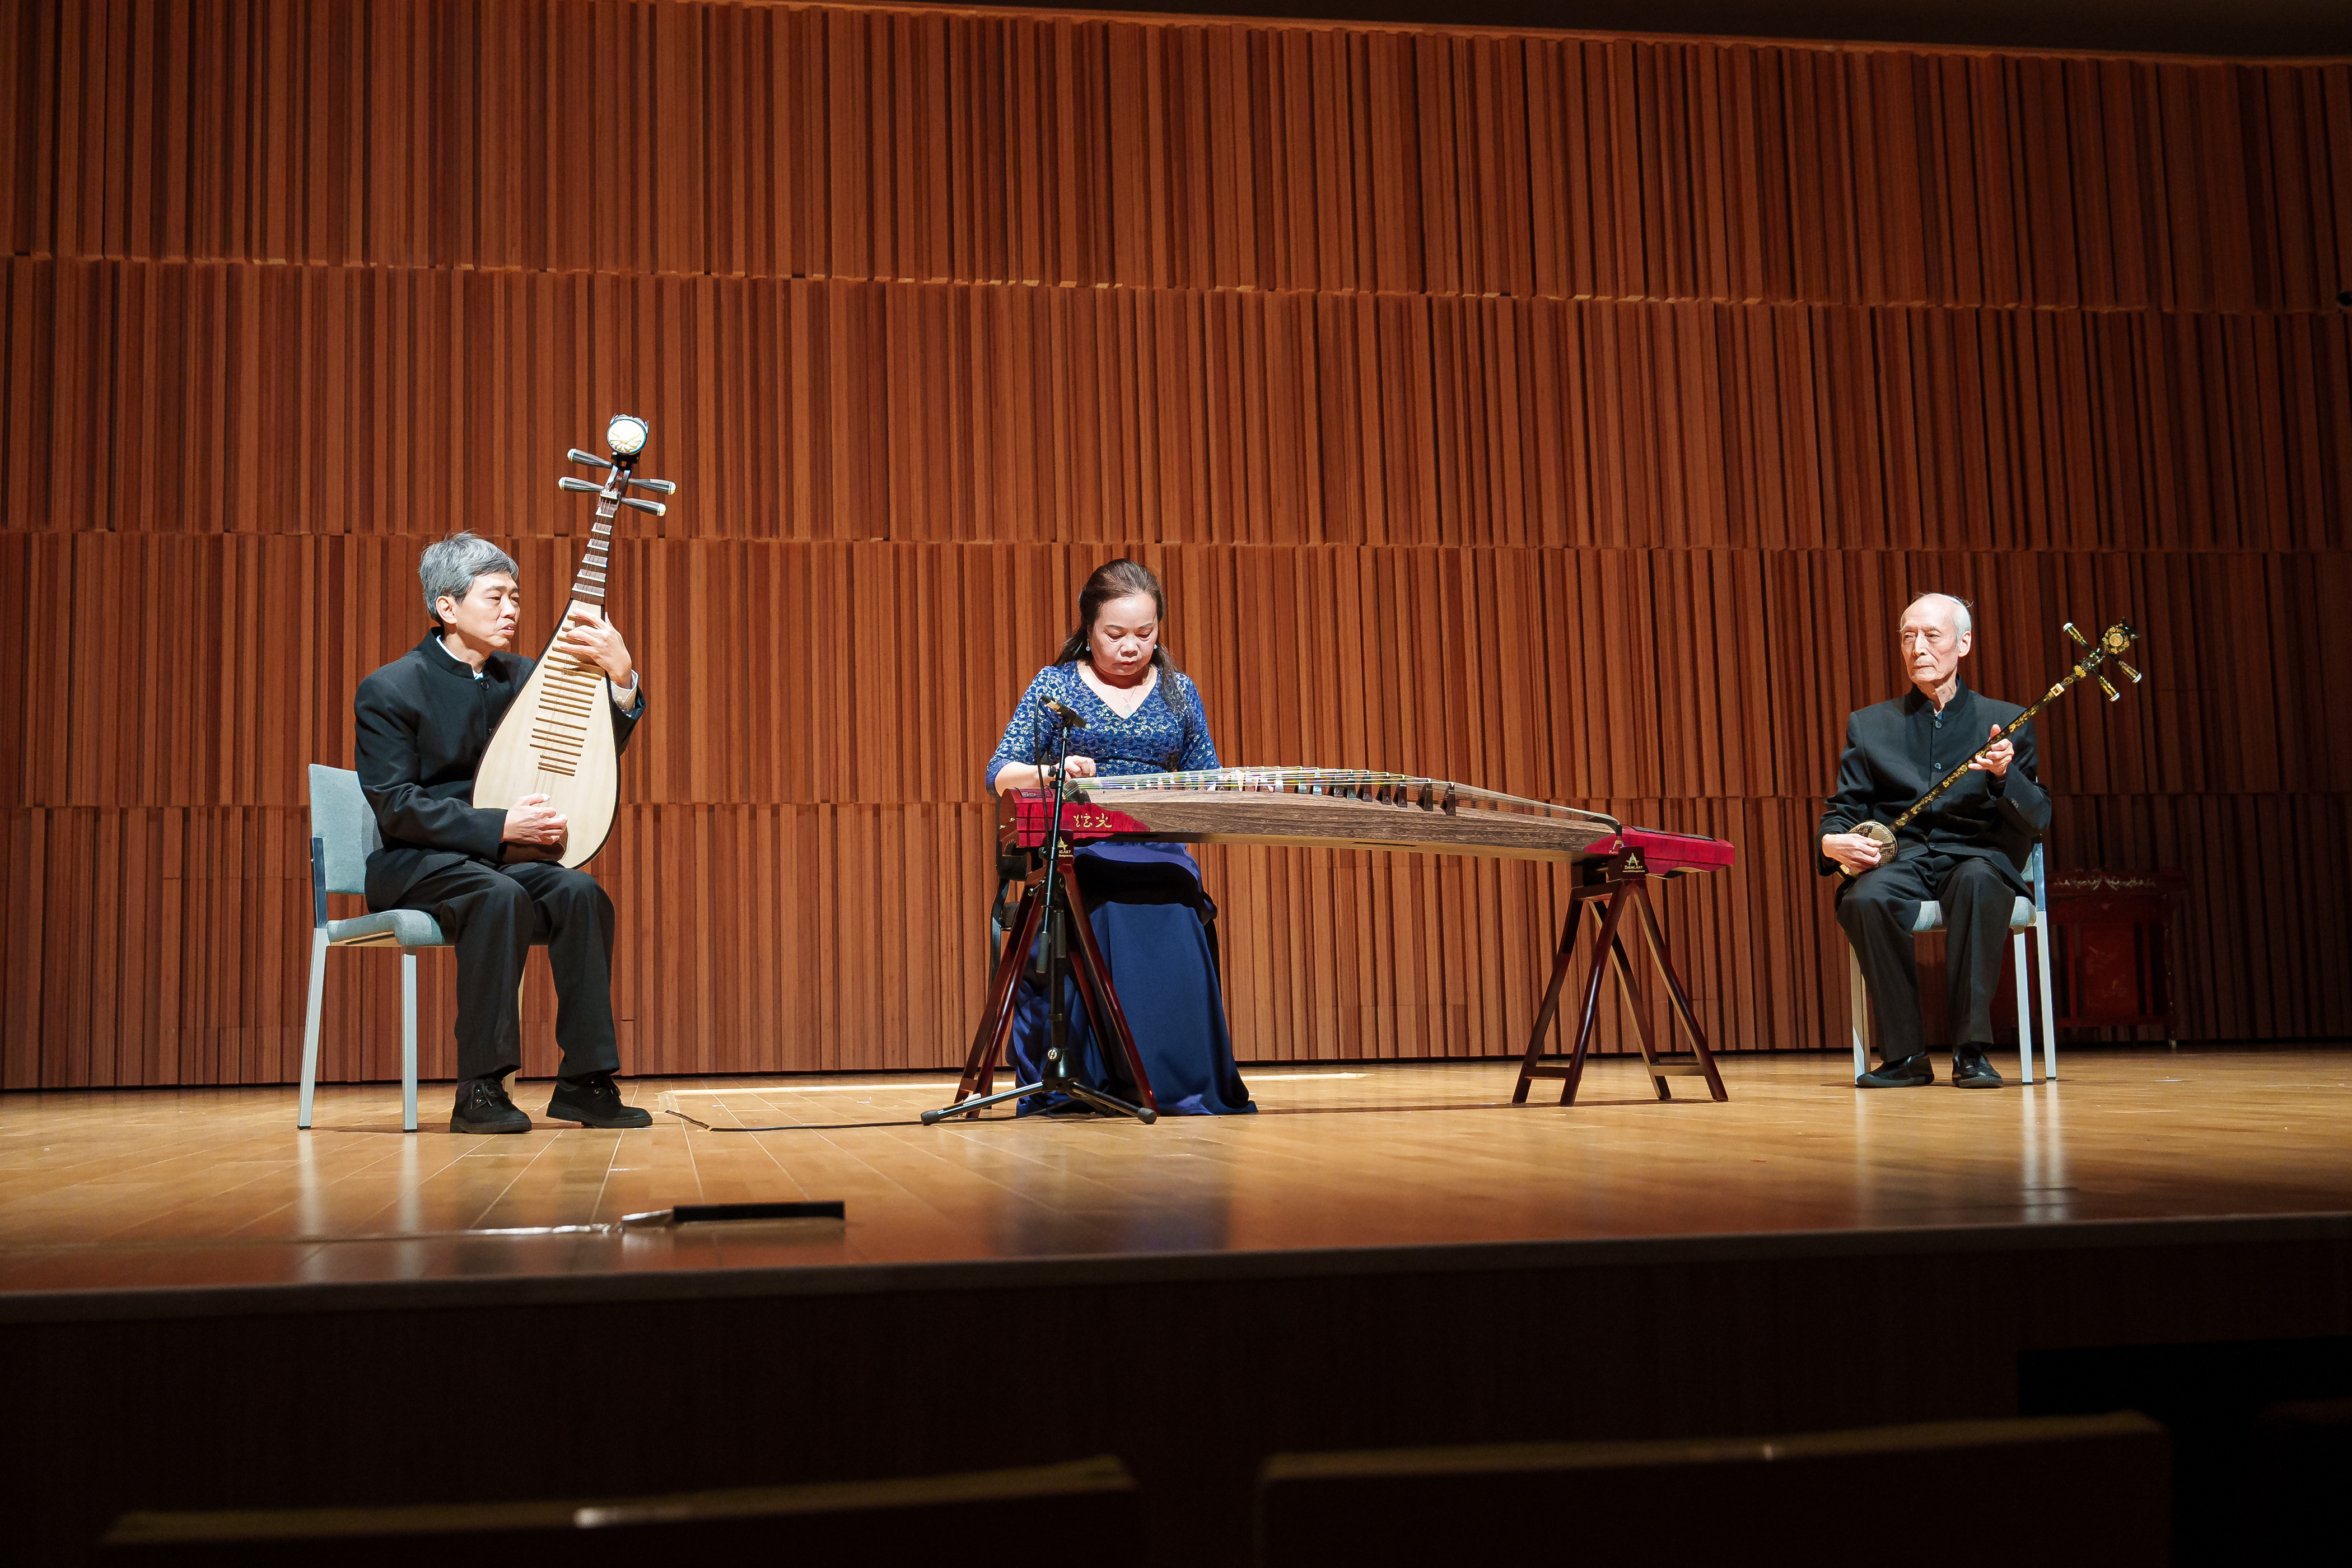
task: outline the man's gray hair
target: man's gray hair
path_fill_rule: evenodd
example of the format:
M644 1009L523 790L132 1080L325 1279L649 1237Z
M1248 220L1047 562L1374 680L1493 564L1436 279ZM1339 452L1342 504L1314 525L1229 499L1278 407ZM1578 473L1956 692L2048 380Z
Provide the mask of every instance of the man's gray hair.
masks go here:
M1918 595L1905 607L1932 601L1938 601L1949 606L1955 622L1957 636L1969 636L1973 629L1972 616L1968 603L1955 596L1939 592L1928 592Z
M469 531L462 531L426 546L421 555L418 572L428 617L440 624L436 601L445 595L462 602L479 575L499 572L519 579L519 568L514 559L493 543Z

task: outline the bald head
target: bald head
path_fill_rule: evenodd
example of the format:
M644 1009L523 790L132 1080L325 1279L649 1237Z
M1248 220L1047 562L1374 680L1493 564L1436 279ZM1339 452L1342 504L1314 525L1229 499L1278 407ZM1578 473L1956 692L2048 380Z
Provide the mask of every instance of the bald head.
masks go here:
M1951 595L1932 592L1916 598L1905 610L1898 627L1899 649L1906 676L1919 690L1940 708L1956 690L1958 664L1972 648L1973 620L1966 605Z

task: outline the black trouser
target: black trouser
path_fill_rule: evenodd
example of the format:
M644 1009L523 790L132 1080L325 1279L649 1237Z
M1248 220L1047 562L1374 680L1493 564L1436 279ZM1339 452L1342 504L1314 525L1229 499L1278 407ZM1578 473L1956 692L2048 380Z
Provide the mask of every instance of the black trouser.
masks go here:
M565 1078L614 1070L619 1066L610 994L610 963L614 937L614 909L609 897L587 873L543 861L496 866L468 860L428 874L406 890L399 905L429 912L456 948L457 1073L461 1079L494 1078L521 1067L518 990L530 948L537 941L548 945L558 1001L556 1030Z
M1922 901L1939 900L1947 926L1948 1007L1953 1043L1989 1046L1992 1041L1990 1014L2017 891L1989 859L1930 850L1906 850L1896 861L1861 874L1841 889L1837 915L1860 961L1869 995L1876 1010L1882 1059L1890 1063L1923 1051L1920 996L1912 927Z

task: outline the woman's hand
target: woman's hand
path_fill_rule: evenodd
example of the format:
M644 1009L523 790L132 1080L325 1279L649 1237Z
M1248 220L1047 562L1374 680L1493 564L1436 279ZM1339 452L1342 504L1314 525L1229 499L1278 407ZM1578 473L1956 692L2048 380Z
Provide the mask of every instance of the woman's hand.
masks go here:
M1052 765L1041 763L1037 764L1009 764L998 771L995 786L998 794L1003 795L1017 790L1048 787L1051 780ZM1097 777L1098 771L1095 759L1075 754L1067 759L1067 775L1074 780Z

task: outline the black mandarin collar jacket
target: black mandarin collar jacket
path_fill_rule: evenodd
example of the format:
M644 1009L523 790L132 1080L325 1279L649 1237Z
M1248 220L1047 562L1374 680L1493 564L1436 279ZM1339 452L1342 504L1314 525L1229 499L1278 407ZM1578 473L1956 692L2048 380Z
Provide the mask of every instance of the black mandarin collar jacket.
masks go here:
M1835 793L1829 800L1815 837L1852 830L1867 819L1890 825L1947 772L1965 761L1985 743L1992 728L2016 719L2023 708L1975 693L1963 680L1940 715L1916 689L1895 700L1855 711L1849 718ZM2050 798L2039 782L2033 732L2030 724L2013 736L2014 759L2004 781L1972 772L1898 835L1897 856L1925 847L1948 854L1988 858L2020 893L2031 893L2024 874L2032 850L2051 820ZM1836 872L1836 864L1817 853L1817 868L1823 876Z
M467 858L495 864L500 858L505 811L472 807L473 782L492 733L535 668L535 659L509 653L489 654L481 679L443 647L437 629L401 658L372 673L360 686L356 698L358 775L379 825L383 845L368 858L366 898L373 910L394 907L410 886L428 873ZM637 704L628 714L613 707L615 744L623 749L648 705L642 678Z

